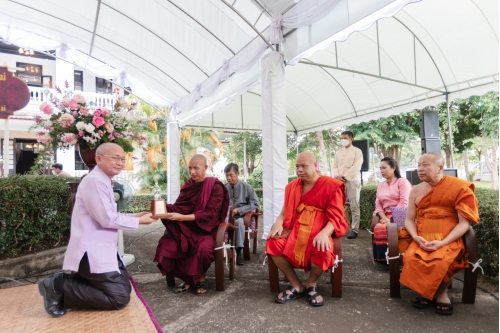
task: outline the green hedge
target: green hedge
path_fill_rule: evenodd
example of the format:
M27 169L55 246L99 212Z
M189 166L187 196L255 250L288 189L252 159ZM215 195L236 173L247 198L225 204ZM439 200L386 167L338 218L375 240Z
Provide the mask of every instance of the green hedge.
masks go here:
M54 176L14 176L6 178L0 178L0 232L0 259L8 258L31 253L67 244L69 236L70 219L69 210L69 203L70 191L66 182L74 179Z
M485 274L498 281L499 267L499 209L498 205L499 199L499 191L483 188L476 188L475 193L479 203L479 214L481 219L480 224L474 227L478 245L479 257L483 259L482 266L485 270ZM363 186L361 190L360 201L361 218L360 223L363 228L371 229L371 221L372 215L375 209L376 186Z

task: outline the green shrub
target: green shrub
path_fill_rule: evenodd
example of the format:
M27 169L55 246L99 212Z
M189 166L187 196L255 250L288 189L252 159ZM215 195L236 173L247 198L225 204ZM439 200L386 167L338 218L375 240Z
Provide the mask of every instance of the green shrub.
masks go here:
M247 183L253 187L254 188L262 188L263 186L263 171L260 169L256 169L252 174L247 180Z
M69 205L70 191L66 182L75 179L52 176L14 176L6 178L0 178L0 232L0 259L18 256L64 245L68 243L70 222Z
M482 265L486 275L498 281L499 267L499 209L498 205L499 199L499 192L495 190L483 188L476 188L475 193L479 203L479 213L481 220L479 224L474 227L478 245L479 257L483 259ZM361 190L360 199L361 220L360 223L363 228L371 229L371 220L375 207L376 192L377 186L363 186Z

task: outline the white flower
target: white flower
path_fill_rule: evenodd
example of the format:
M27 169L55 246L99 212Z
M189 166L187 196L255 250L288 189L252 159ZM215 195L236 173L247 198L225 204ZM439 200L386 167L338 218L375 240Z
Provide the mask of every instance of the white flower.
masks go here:
M52 126L53 125L52 121L48 120L47 120L44 122L44 126Z
M121 106L126 107L129 105L128 101L123 97L122 97L118 99L118 102Z
M71 100L69 96L64 96L62 100L63 102L67 103Z
M85 124L85 131L90 132L88 133L93 133L94 129L95 131L95 126L91 124Z
M86 124L82 121L81 121L77 123L76 126L76 127L78 131L82 131L86 129Z

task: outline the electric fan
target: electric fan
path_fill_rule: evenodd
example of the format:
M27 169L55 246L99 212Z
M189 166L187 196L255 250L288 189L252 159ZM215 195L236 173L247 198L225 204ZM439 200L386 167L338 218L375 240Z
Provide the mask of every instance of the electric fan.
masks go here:
M130 204L135 200L135 190L129 182L125 180L120 180L118 181L113 181L113 186L114 198L117 205L117 211L121 212L125 211ZM119 229L118 234L118 249L123 261L127 265L132 264L135 260L135 256L132 254L124 254L123 231Z

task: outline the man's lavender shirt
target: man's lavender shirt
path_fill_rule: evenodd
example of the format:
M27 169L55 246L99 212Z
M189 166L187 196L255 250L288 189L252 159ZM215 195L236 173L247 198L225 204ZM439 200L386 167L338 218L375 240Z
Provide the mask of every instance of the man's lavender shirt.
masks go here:
M81 259L87 251L91 273L104 273L114 271L120 272L117 259L118 247L117 243L118 229L125 230L136 230L139 225L139 219L130 215L118 213L114 199L112 181L97 165L81 182L78 189L71 219L71 233L69 243L65 254L63 266L64 270L78 271Z

